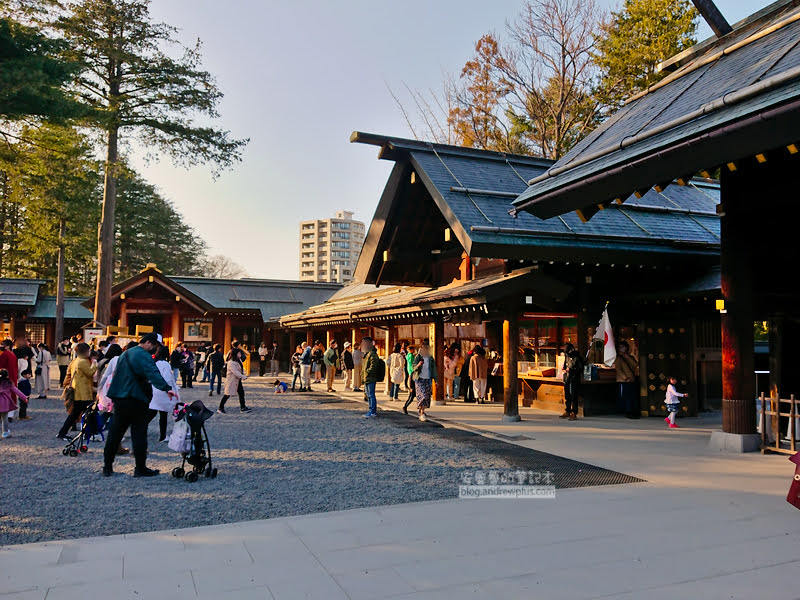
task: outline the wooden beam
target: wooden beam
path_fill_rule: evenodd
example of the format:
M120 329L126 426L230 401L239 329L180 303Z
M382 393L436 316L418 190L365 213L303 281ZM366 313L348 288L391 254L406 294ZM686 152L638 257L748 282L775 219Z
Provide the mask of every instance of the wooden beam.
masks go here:
M519 413L518 368L517 358L519 342L519 327L516 314L510 314L509 318L503 321L503 366L504 388L504 408L503 421L520 421Z
M713 1L714 0L692 0L693 4L715 34L717 38L721 38L731 32L732 28Z

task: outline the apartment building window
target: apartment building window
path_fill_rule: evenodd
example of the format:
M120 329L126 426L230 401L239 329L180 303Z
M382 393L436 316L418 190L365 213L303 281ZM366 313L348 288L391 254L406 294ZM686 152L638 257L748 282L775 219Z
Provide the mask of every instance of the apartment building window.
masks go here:
M302 229L305 230L313 230L314 228L314 224L303 224Z
M333 257L334 256L342 258L350 258L350 254L349 252L341 251L334 251L331 253Z
M343 270L342 273L343 275L347 276L351 275L351 271L349 270Z
M301 245L303 249L313 249L314 245L313 243L305 243Z
M302 237L303 240L313 239L314 235L312 234L303 234Z
M351 235L347 232L333 232L333 237L336 237L342 239L349 239Z
M314 253L312 252L305 252L302 254L302 258L312 258L314 257Z
M303 277L313 277L313 271L303 271L302 274Z
M338 248L343 248L347 249L351 246L349 242L332 242L332 246Z
M346 223L340 222L338 223L334 223L334 224L337 228L345 230L349 230L351 227L351 223Z

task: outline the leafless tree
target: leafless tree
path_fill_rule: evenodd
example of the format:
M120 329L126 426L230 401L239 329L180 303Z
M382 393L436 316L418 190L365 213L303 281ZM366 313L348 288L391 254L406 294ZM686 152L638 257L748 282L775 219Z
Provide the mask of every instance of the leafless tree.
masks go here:
M231 258L221 254L216 254L207 258L204 270L205 277L220 279L239 279L249 277L247 270L242 266L231 259Z

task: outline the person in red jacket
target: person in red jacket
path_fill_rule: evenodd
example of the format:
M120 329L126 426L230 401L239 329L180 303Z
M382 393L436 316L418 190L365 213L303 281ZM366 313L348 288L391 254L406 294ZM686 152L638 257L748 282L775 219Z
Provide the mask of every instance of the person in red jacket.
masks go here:
M3 341L0 347L0 369L5 369L8 371L11 382L15 385L19 378L17 357L13 352L13 342L7 339Z

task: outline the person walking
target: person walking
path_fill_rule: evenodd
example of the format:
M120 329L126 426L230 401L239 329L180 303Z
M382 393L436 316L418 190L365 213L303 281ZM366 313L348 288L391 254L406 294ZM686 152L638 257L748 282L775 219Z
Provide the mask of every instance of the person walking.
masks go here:
M453 397L455 373L457 364L455 353L457 345L453 344L445 350L443 364L444 362L444 373L443 373L445 385L445 400L453 400Z
M353 375L354 379L353 392L362 392L362 374L363 353L359 344L354 349L352 354L353 360Z
M362 377L364 384L364 389L368 404L368 411L364 416L369 418L377 416L376 384L383 379L381 370L385 370L385 365L381 365L382 361L379 357L372 338L366 335L361 341L361 349L363 353L363 370Z
M322 370L324 362L324 349L322 344L320 341L316 341L312 352L314 380L313 383L322 383Z
M35 368L33 360L34 358L34 353L30 346L27 338L23 336L19 336L16 340L13 352L17 359L18 368L16 373L21 374L24 370L29 370L33 373ZM21 402L17 412L17 417L21 420L27 420L27 402Z
M149 414L148 423L154 419L158 414L159 417L159 442L163 442L167 441L167 431L168 417L173 411L176 404L180 399L176 383L172 375L172 371L169 361L170 352L165 346L159 346L153 357L155 364L164 380L169 384L173 394L169 395L164 391L152 386L152 398L149 404Z
M78 422L84 411L94 402L93 377L97 369L97 363L90 363L91 347L87 344L82 342L76 346L76 357L71 363L68 370L69 385L74 391L74 399L70 405L66 406L68 415L57 435L58 439L66 440L71 427Z
M303 384L301 378L301 358L303 349L301 345L297 345L293 354L290 359L290 368L292 375L292 384L291 389L294 393L296 389L296 385L299 380L300 384L300 391L303 391Z
M269 359L269 354L270 352L267 346L266 342L262 342L258 348L259 362L259 377L264 377L266 373L267 363Z
M332 340L329 347L326 351L323 356L326 372L327 392L335 392L333 386L337 369L337 365L339 361L337 350L338 345L336 341Z
M431 353L431 347L427 344L423 344L420 348L419 354L414 358L413 375L414 382L417 389L417 405L420 421L428 421L425 412L430 406L432 391L432 384L437 381L437 373L435 361Z
M345 386L344 391L353 391L353 379L355 364L354 366L353 354L350 349L351 347L351 342L345 342L343 348L341 363L344 374L345 382Z
M43 343L39 343L36 348L35 359L35 391L37 399L46 399L50 383L50 364L52 357L48 347Z
M473 383L469 375L470 363L474 355L474 349L466 354L460 373L460 393L463 393L464 401L470 403L475 401Z
M219 413L226 414L225 405L231 395L237 394L240 406L240 413L252 412L250 408L246 406L245 399L245 394L242 382L247 378L247 374L245 374L241 358L241 352L231 351L229 359L227 363L227 372L225 380L225 385L224 394L220 402L218 410Z
M406 359L406 367L409 378L410 389L408 397L404 405L403 410L404 414L408 414L408 408L412 402L416 399L417 392L415 383L413 377L414 371L415 349L413 346L409 346L407 350Z
M107 438L104 450L104 463L102 474L106 477L113 475L113 463L124 434L129 427L135 462L134 477L149 477L157 475L159 470L147 468L147 429L149 422L149 405L154 387L174 397L172 387L163 378L153 359L153 355L162 344L162 336L154 332L149 332L142 336L138 345L131 348L124 352L116 364L108 395L113 400L114 414L111 429Z
M274 377L278 377L280 370L280 360L282 359L282 355L277 341L273 341L270 356L271 375Z
M577 420L577 415L579 408L579 402L580 384L583 372L583 358L571 343L567 343L564 347L565 358L564 367L565 412L559 418L565 418L571 421Z
M179 340L175 346L170 356L169 362L173 372L173 379L177 382L181 376L181 370L183 362L182 344Z
M629 345L626 341L622 341L618 346L616 358L614 364L616 375L617 389L618 411L625 414L627 418L634 419L640 418L641 411L638 405L638 386L637 382L638 372L638 360L629 354Z
M201 370L203 371L203 379L199 382L202 383L207 380L207 373L205 366L208 353L208 347L206 343L202 341L195 354L195 364L193 381L197 382L198 377Z
M469 372L469 376L473 383L474 393L476 402L481 403L485 402L486 396L488 373L488 363L485 355L487 351L480 345L476 345L473 351L473 356L470 362Z
M217 386L217 395L220 395L222 383L222 373L225 363L221 345L217 343L214 347L212 352L208 356L206 368L210 372L209 387L209 396L213 396L215 379Z
M676 388L677 384L677 378L671 375L666 391L665 404L668 411L668 415L665 420L670 428L679 428L675 421L680 405L680 398L684 397L688 397L688 393L679 393Z
M67 371L67 369L71 361L70 357L71 355L71 345L68 337L64 337L59 343L56 348L56 363L59 369L59 387L63 387L64 381Z
M7 368L0 368L0 429L2 438L8 438L11 434L9 426L8 413L18 408L18 403L28 402L28 398L16 386Z
M390 356L387 364L390 376L390 398L395 401L399 400L399 395L401 387L405 380L407 363L402 353L402 347L401 343L396 343L393 351Z
M300 392L307 392L311 391L311 372L313 360L312 349L306 341L301 344L302 350L300 359L301 377L301 385Z

